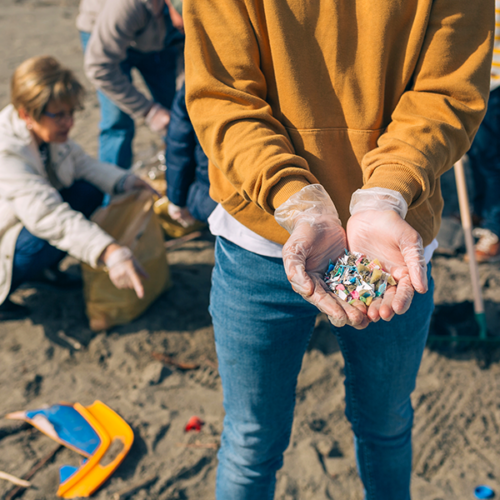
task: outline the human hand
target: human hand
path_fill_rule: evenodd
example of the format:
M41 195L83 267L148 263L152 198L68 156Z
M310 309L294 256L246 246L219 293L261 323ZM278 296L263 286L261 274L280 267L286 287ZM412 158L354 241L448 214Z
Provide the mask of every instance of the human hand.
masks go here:
M370 320L376 322L381 318L389 322L395 314L404 314L410 306L415 291L424 294L427 290L427 271L422 240L420 236L404 219L407 209L406 203L400 194L386 189L374 188L365 190L358 190L353 196L351 203L351 216L347 225L347 239L350 251L361 253L372 259L377 258L385 270L392 274L398 286L388 287L383 297L374 299L368 309L367 315Z
M172 24L177 30L184 34L184 25L182 17L181 12L178 12L172 4L170 0L165 0L165 2L168 8Z
M104 251L101 259L108 269L109 277L112 283L119 289L134 289L138 298L141 299L144 297L144 289L141 281L141 277L148 279L147 274L139 263L135 258L129 248L120 246L116 244L110 244Z
M179 223L182 227L187 228L195 224L196 220L192 216L187 208L178 206L169 201L167 209L169 215L174 221Z
M305 187L293 195L275 210L275 220L291 234L283 249L283 260L286 274L294 290L306 300L328 315L333 325L340 327L348 324L357 328L365 328L369 322L366 316L366 306L362 303L348 304L333 294L323 280L323 275L330 259L335 260L343 253L346 246L346 237L333 202L322 186L317 184Z
M165 134L168 126L170 122L170 112L165 108L158 103L154 103L153 105L145 116L145 124L149 127L151 131L158 133Z

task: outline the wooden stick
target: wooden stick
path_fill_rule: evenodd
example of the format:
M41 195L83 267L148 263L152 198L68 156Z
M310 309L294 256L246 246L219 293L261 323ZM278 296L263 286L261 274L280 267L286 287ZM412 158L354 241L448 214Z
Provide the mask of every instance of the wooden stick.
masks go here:
M199 368L200 364L196 363L192 363L180 362L169 356L161 353L156 352L152 352L151 354L153 358L160 361L164 363L186 371L189 370L195 370Z
M51 460L62 447L63 446L59 444L59 445L38 461L34 465L27 473L23 475L23 480L29 480L42 468ZM13 500L18 497L19 494L23 492L26 488L22 486L17 486L9 491L6 496L4 500Z
M164 243L164 245L167 251L171 251L176 248L183 245L185 243L201 236L202 235L201 231L195 231L193 232L188 234L172 240L170 240Z
M158 479L158 476L155 474L137 483L118 492L113 495L113 500L124 500L128 498L140 490L147 487Z
M469 258L469 263L474 299L474 309L476 314L480 314L484 313L484 304L480 285L478 267L475 255L474 242L472 232L472 221L470 211L463 162L461 158L454 167L460 210L461 220L465 238L466 248Z
M5 472L1 471L0 472L0 478L22 487L27 488L31 487L31 483L28 481L18 478L17 477Z

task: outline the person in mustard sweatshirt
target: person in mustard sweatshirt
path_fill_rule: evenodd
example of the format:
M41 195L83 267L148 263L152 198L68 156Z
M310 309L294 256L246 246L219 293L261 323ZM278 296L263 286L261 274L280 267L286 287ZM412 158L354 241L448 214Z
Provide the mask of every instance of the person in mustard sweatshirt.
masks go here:
M410 498L412 408L410 399L424 348L433 307L433 287L429 261L436 243L443 203L439 177L467 151L486 110L494 30L494 0L370 0L298 2L291 0L185 0L183 13L186 37L186 102L193 125L209 161L211 197L219 203L208 222L217 239L210 305L226 410L215 493L218 500L273 499L276 471L281 467L291 431L298 373L319 310L328 315L345 360L346 413L354 432L357 461L367 500L406 500ZM361 303L346 304L328 292L321 278L330 259L335 260L347 246L380 261L399 283L367 308Z

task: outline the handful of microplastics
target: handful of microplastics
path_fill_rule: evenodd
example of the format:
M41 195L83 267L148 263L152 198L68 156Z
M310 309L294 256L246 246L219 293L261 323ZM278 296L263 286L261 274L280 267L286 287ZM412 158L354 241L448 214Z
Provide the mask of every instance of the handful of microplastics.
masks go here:
M378 259L370 260L361 253L354 252L352 253L345 249L345 254L339 258L334 265L330 259L328 268L323 279L333 293L343 300L350 303L355 300L359 300L369 306L374 298L383 296L387 288L387 285L397 285L391 274L384 271Z

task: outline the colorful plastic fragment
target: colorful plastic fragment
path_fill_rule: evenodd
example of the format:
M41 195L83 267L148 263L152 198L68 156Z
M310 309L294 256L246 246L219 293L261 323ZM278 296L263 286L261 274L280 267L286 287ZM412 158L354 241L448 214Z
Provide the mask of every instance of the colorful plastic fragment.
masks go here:
M475 497L478 499L490 499L495 497L495 493L493 489L488 486L484 485L480 485L475 488L474 493Z
M185 432L188 432L193 430L197 432L200 432L202 427L203 426L205 422L198 417L196 416L192 416L188 421L185 427Z
M64 465L60 468L60 482L57 495L64 498L87 497L94 493L108 479L125 457L131 448L134 438L133 430L117 413L100 401L95 401L92 405L85 407L78 403L71 404L63 403L31 411L20 411L8 414L5 418L10 419L18 419L26 421L57 442L78 453L84 457L79 467Z
M357 252L351 253L346 249L344 255L339 258L335 264L330 261L328 268L324 276L324 280L332 292L343 300L350 303L355 300L359 300L369 306L374 298L378 297L382 297L386 290L388 285L396 285L396 282L390 274L383 269L378 259L370 260L362 254Z

